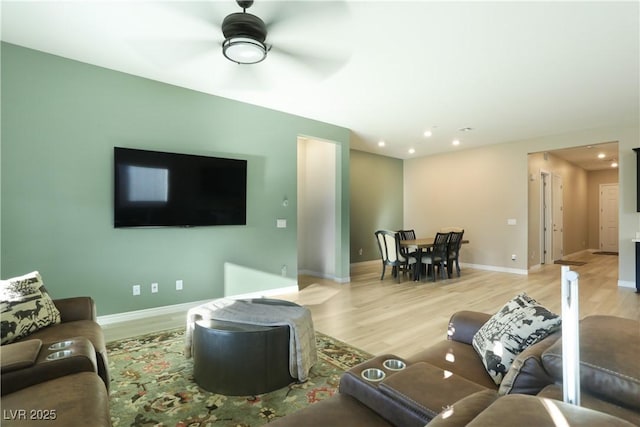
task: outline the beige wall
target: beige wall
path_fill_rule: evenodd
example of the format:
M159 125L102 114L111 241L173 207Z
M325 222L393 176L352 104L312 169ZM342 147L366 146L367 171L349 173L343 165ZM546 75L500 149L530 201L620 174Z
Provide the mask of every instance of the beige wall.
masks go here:
M605 169L607 170L593 171L588 172L588 248L593 249L599 249L599 234L600 228L599 224L600 216L599 200L600 194L600 185L618 183L618 169Z
M415 227L419 235L429 235L442 226L457 225L465 227L465 235L472 242L461 251L461 261L493 269L523 271L527 270L529 208L528 203L528 154L562 148L613 141L619 141L620 208L619 215L620 254L619 259L619 284L632 287L635 283L635 255L632 239L639 228L639 214L636 210L636 159L632 148L640 146L638 122L628 127L600 128L567 134L551 136L420 158L406 160L404 175L404 227ZM516 226L507 225L507 218L514 218L518 221ZM511 253L519 256L517 261L511 261Z
M442 227L457 226L465 229L465 238L470 239L470 244L464 246L461 252L461 261L470 264L489 266L506 271L526 271L527 175L527 159L518 144L501 144L481 148L419 158L405 161L404 228L415 228L417 236L431 236ZM516 225L507 225L507 219L516 219ZM511 254L516 254L517 260L511 261Z

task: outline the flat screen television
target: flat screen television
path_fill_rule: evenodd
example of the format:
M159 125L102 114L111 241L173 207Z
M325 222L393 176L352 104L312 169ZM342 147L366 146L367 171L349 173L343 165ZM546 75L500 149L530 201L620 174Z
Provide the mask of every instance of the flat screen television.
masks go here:
M246 225L246 199L247 161L243 160L114 147L114 227L212 226L219 225Z

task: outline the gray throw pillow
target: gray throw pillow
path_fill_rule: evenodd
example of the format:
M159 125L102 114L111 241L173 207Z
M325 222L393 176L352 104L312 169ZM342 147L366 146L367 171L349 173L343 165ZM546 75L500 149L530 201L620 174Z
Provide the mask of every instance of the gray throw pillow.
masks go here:
M543 339L561 327L561 317L551 312L524 293L518 295L508 302L477 331L472 340L473 346L480 356L487 371L498 386L518 354L531 345Z

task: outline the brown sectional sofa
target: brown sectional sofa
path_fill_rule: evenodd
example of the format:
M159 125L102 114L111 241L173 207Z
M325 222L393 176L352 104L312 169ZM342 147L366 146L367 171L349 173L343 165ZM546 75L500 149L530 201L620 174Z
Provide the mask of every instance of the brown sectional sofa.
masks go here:
M94 302L90 296L53 300L61 316L61 323L48 326L12 343L0 346L2 407L3 411L2 426L42 425L53 426L110 426L108 386L109 376L105 342L102 329L96 321L96 311Z
M581 351L581 407L562 403L561 332L553 333L519 354L498 386L488 374L480 357L472 345L473 336L492 315L462 310L451 317L447 339L404 360L406 367L395 372L382 366L386 359L400 359L393 355L378 356L345 372L341 378L339 392L336 396L269 424L277 427L303 425L377 426L382 425L402 427L484 425L555 425L552 415L564 417L572 425L640 425L640 322L611 316L589 316L581 321L580 335ZM360 374L369 367L381 368L386 374L383 380L375 382L364 380Z

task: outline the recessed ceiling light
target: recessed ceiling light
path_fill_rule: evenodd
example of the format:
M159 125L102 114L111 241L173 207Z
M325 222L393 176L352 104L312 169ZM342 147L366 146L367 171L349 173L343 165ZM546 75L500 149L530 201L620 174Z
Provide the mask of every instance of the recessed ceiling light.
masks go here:
M415 149L413 148L411 148L408 150L409 154L413 154L415 153Z
M456 146L460 145L460 141L457 139L456 139L452 141L452 145Z
M424 133L424 137L426 137L427 138L432 136L432 131L430 130L426 130Z
M617 168L618 167L618 163L614 161L614 162L611 163L611 167L613 168Z
M603 159L607 156L603 153L599 153L598 156L599 159Z
M380 140L378 143L379 148L380 147L384 147L386 144L384 140Z
M470 127L464 127L457 130L460 130L458 131L465 132L471 131L474 129Z

